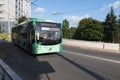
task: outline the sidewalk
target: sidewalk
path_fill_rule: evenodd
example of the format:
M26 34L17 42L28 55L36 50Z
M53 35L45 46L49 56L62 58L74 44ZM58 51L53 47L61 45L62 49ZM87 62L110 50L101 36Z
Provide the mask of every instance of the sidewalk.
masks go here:
M119 48L120 47L119 44L108 43L100 42L87 41L77 40L67 39L63 39L63 45L71 46L81 48L94 50L101 51L109 52L116 53L120 53Z
M85 49L91 50L104 52L108 52L120 54L120 51L107 49L103 49L91 47L85 46L77 46L73 45L63 44L64 45L73 47Z

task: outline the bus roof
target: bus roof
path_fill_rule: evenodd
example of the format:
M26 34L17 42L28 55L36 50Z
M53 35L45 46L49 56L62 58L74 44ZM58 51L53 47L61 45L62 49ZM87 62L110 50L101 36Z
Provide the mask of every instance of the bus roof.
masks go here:
M24 24L32 21L45 22L46 22L57 23L51 20L47 20L35 18L28 18L28 19L16 25L16 27Z

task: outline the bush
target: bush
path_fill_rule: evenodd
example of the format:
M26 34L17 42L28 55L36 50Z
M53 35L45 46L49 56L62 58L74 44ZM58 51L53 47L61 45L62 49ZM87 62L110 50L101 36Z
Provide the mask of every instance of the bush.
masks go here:
M3 40L11 40L11 34L5 33L0 33L0 39Z

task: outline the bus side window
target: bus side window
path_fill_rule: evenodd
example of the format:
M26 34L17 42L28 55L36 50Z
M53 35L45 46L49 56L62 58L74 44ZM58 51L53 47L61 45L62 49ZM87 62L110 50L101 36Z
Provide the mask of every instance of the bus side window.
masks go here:
M32 23L33 22L29 22L28 24L29 30L29 34L31 35L29 35L33 43L35 40L35 32L34 27Z

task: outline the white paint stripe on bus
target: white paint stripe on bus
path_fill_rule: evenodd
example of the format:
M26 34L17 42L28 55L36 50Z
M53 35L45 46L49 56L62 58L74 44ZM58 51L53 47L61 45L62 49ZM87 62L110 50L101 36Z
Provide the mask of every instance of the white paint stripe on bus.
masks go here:
M104 58L94 56L83 54L79 54L81 53L74 52L63 50L63 52L70 53L71 54L78 55L91 58L102 60L112 62L116 63L120 63L120 61L113 60Z

